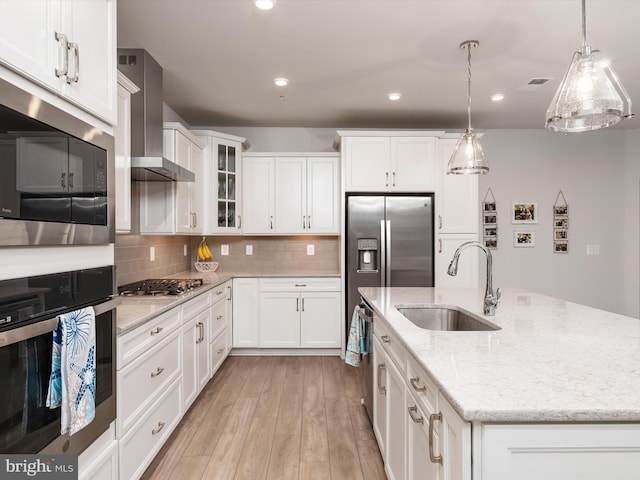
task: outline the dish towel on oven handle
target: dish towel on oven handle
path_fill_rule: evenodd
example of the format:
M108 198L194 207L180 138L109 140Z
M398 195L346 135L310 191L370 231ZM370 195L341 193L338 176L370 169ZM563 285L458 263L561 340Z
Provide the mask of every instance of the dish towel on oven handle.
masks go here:
M88 307L79 310L59 315L56 329L53 334L52 368L47 399L47 406L51 408L61 407L61 434L67 434L72 435L88 425L95 417L96 368L95 353L96 348L95 333L95 313L93 307Z
M352 317L346 351L345 354L345 363L357 367L359 366L363 355L370 353L370 335L368 323L361 318L358 314L363 307L356 305Z

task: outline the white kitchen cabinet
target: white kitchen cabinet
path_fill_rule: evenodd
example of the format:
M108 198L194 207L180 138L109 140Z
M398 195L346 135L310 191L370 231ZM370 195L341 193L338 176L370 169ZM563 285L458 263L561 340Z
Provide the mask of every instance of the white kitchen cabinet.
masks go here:
M119 480L118 463L118 444L115 433L115 422L113 422L103 434L78 456L78 480Z
M418 403L409 389L407 389L406 398L406 407L405 409L407 434L406 439L406 480L441 480L441 475L442 469L440 464L431 461L429 454L430 445L434 444L439 445L439 438L437 434L432 433L433 441L430 437L429 428L430 416L433 412L426 410ZM434 455L438 455L438 451L434 451Z
M467 248L461 253L458 266L458 271L456 276L451 276L447 274L447 270L450 263L456 250L462 243L474 240L478 240L478 234L437 234L435 248L435 286L442 287L477 288L479 283L479 249L475 247Z
M117 102L117 124L114 128L115 156L115 213L116 233L129 233L131 229L131 107L131 95L139 91L138 87L118 71Z
M244 155L243 178L244 206L245 210L243 233L248 234L339 234L339 165L337 157L325 154L320 155L304 154L273 154L256 153Z
M378 132L338 132L343 136L342 147L345 176L345 191L364 192L434 192L437 187L436 166L437 162L436 151L436 136L443 132L423 132L419 135L410 135L406 132L399 132L391 137L388 132Z
M211 327L208 300L201 305L205 308L194 315L183 312L182 341L182 382L183 412L188 409L210 379L210 351L208 339Z
M387 392L388 384L387 377L388 361L381 344L376 335L372 337L373 353L374 376L373 381L373 430L383 459L386 459L387 437Z
M258 278L233 278L233 297L232 301L233 309L233 348L243 348L258 347L259 315L259 299Z
M206 181L204 187L204 234L222 233L231 234L238 234L242 232L242 180L242 148L247 139L209 130L191 130L192 134L197 138L204 147L204 177Z
M471 424L463 420L439 391L438 404L440 419L433 419L434 422L440 422L442 426L436 427L439 431L439 443L440 453L434 448L434 456L442 455L442 480L471 480L472 476L471 471L471 461L472 457L471 444ZM495 477L489 476L487 479L495 480ZM547 478L545 476L536 478Z
M211 293L210 298L211 307L210 309L211 327L209 332L208 343L210 367L211 376L213 376L231 351L232 346L231 341L232 317L233 283L231 280L217 286Z
M387 403L387 438L385 456L385 470L390 480L403 480L405 476L406 437L405 398L405 382L403 376L393 362L388 356L386 361L387 369L387 391L386 395Z
M636 479L640 470L640 425L636 424L550 424L542 425L484 424L482 428L482 479L499 480L564 480L568 479L595 480L607 479L626 480Z
M0 17L0 28L4 34L0 40L1 62L6 66L112 125L116 125L116 0L85 1L81 0L10 0L2 3L3 13Z
M341 345L341 334L339 321L341 310L341 296L339 291L307 291L301 295L300 338L300 348L339 348Z
M262 348L294 348L300 346L300 313L301 315L300 305L301 301L299 292L260 292L260 326L259 333L260 340L258 345Z

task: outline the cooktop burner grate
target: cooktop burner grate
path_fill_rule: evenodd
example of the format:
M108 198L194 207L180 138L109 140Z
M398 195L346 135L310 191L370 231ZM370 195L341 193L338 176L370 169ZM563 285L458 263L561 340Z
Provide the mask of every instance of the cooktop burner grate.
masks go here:
M158 296L181 295L193 289L203 285L203 279L149 279L128 284L118 287L118 294L124 296Z

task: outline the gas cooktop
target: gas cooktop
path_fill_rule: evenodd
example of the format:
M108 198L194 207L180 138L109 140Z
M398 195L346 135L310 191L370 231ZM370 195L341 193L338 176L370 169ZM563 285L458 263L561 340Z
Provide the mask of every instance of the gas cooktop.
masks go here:
M160 296L181 295L193 289L203 285L203 279L149 279L128 284L118 287L118 294L124 296Z

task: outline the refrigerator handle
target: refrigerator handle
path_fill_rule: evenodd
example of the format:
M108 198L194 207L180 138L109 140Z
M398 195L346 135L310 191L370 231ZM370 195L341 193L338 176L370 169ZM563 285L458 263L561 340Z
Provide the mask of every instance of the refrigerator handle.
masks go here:
M386 267L385 271L387 279L387 286L391 286L391 276L390 272L391 268L391 239L392 241L391 234L391 224L390 220L386 220L386 243L385 247L386 253Z
M380 240L381 248L380 253L381 269L380 267L381 276L380 274L381 284L380 282L381 287L386 287L386 245L385 224L385 220L380 220Z

